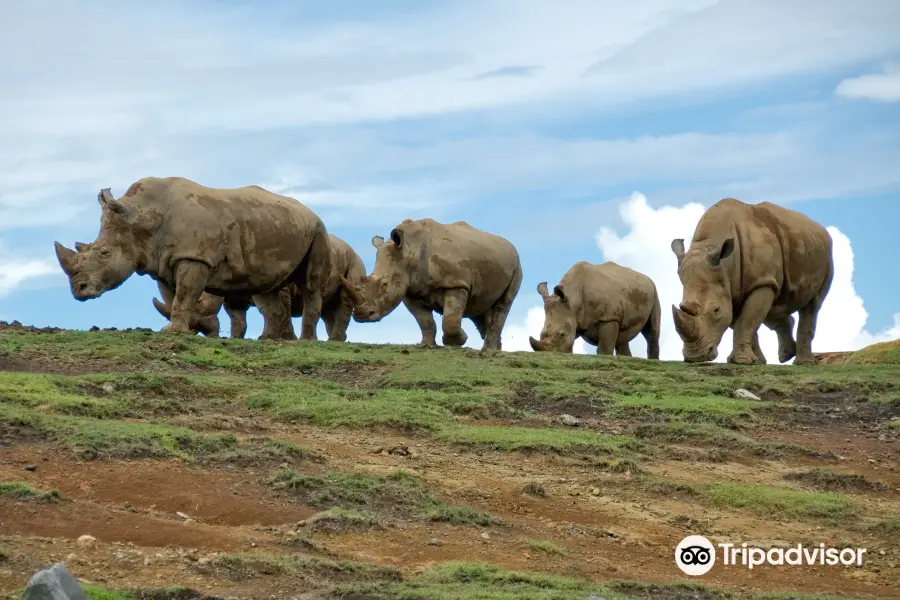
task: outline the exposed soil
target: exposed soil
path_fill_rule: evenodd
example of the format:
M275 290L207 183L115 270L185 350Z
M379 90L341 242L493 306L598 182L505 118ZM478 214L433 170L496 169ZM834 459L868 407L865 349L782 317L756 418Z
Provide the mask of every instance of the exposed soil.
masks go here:
M874 524L900 514L900 440L879 428L885 420L900 415L900 406L852 402L852 394L836 392L800 398L811 410L786 412L783 427L755 430L753 439L789 443L839 455L838 463L799 455L770 461L750 455L722 461L672 460L661 454L645 465L653 477L695 485L722 479L848 493L863 507L859 519L835 525L711 507L673 487L650 490L635 473L605 471L594 461L575 455L464 450L392 430L348 430L284 425L255 416L179 415L173 423L230 431L243 437L260 434L314 448L331 469L387 475L400 467L417 476L448 505L466 505L498 517L500 523L486 527L433 522L421 519L391 520L372 530L315 531L304 522L321 509L301 504L297 496L267 484L273 465L198 466L175 460L126 460L79 461L50 444L6 431L6 444L0 446L0 480L26 481L38 489L58 489L64 500L45 504L0 499L0 591L20 589L35 571L61 559L78 579L117 588L159 589L177 585L190 589L179 592L144 592L139 598L186 600L203 597L286 598L298 594L298 580L310 594L325 585L314 577L276 570L236 578L214 566L218 555L243 553L286 554L300 547L305 554L394 566L406 577L444 561L486 562L507 569L545 571L600 583L626 579L661 584L685 578L673 561L674 546L686 535L697 534L766 546L797 542L868 548L866 563L860 568L809 567L740 569L717 566L701 580L714 591L617 584L620 591L641 599L712 600L716 589L747 592L788 591L900 598L900 547L895 534L880 532ZM522 393L519 406L551 419L567 413L606 430L627 426L605 419L602 405L578 397L547 404ZM379 375L379 367L353 366L335 370L314 369L308 374L352 385ZM79 372L58 362L51 365L0 357L0 370ZM566 550L566 556L538 551L529 545L533 540L546 540ZM816 467L838 470L846 476L830 479L812 473ZM376 452L404 445L409 452Z

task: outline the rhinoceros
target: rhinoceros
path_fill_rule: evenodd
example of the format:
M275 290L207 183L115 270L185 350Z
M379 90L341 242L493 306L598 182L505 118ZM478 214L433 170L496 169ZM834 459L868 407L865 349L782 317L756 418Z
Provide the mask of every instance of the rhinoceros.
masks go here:
M316 339L315 327L321 312L322 291L329 272L331 256L327 229L321 219L311 210L293 198L275 194L255 185L228 189L207 187L181 177L147 177L134 182L118 201L106 187L97 196L102 209L100 236L78 253L55 242L57 258L70 283L72 295L80 302L95 298L123 284L133 273L146 274L174 290L171 321L163 331L193 334L191 318L196 315L201 294L205 291L226 298L253 296L266 322L260 339L295 339L281 289L293 282L303 289L304 309L301 339Z
M702 216L695 229L689 249L685 252L683 239L673 239L671 247L677 259L679 277L683 285L683 297L679 307L672 306L675 328L683 342L683 355L686 362L714 361L725 330L730 327L734 330L734 346L727 361L738 364L766 363L758 342L758 328L762 324L775 331L779 342L778 360L783 363L796 356L795 364L816 364L812 346L818 314L831 286L833 275L832 237L824 227L801 213L770 203L748 204L732 198L724 198L713 205ZM793 336L794 312L800 313L796 343Z
M352 311L352 303L342 288L341 280L342 276L358 284L366 274L365 265L357 253L343 240L333 234L329 234L330 247L332 253L331 270L323 292L322 317L325 322L329 341L346 341L346 333ZM231 322L231 337L243 338L246 332L246 313L250 306L254 306L252 298L231 298L223 302L223 298L204 292L201 296L197 331L208 335L201 327L211 327L209 319L215 318L216 331L218 331L218 320L216 316L223 304ZM162 316L170 318L173 293L160 282L159 288L164 301L153 298L153 305ZM303 304L302 290L295 283L287 286L289 292L290 312L293 317L301 316Z
M422 332L422 346L436 345L436 327L433 310L442 315L443 345L462 347L469 338L460 325L463 317L469 318L475 325L483 340L483 350L501 350L501 333L522 280L521 263L516 249L507 239L478 229L462 221L446 224L425 217L419 220L405 219L391 231L389 242L376 235L371 241L377 250L374 271L359 284L342 277L342 282L354 305L353 319L360 323L380 321L402 302L415 318Z
M608 355L631 356L629 342L641 333L647 342L647 359L659 359L660 318L661 312L659 296L654 282L646 275L611 261L600 264L578 261L566 272L551 295L546 282L538 283L537 290L544 300L545 320L539 339L528 337L534 351L553 351L571 353L576 337L581 337L588 343L597 346L597 355Z

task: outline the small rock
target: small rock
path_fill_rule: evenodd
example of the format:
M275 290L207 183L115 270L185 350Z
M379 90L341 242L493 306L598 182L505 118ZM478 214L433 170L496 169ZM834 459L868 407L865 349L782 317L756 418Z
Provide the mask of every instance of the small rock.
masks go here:
M115 391L115 387L113 383L109 382L106 382L102 384L101 389L106 393L112 393Z
M580 423L579 419L569 414L563 414L558 417L558 420L561 424L572 427L577 427Z
M32 472L36 471L37 467L36 465L28 465L24 467L25 472L26 471Z
M182 512L176 512L176 516L182 519L182 520L189 521L193 519L188 515Z
M734 394L735 398L743 399L756 400L760 400L760 397L746 389L742 388L738 388L740 389L735 390Z
M73 562L77 559L77 555L73 553L67 556L64 562L68 563Z
M589 596L586 600L606 600L603 598L598 596L592 595L593 596Z
M433 546L438 547L442 546L442 541L438 539L431 539L428 544L429 546Z
M388 453L392 455L405 456L409 456L410 452L406 444L401 444L397 446L390 449Z
M96 540L96 538L90 535L85 534L76 539L76 543L83 546L88 546L93 544Z
M601 490L600 489L596 487L591 489L591 495L594 496L598 496L601 494Z
M484 533L482 533L480 537L484 540L490 540L490 535L486 532Z
M871 464L875 464L877 460L869 458L871 459L868 459L868 462Z

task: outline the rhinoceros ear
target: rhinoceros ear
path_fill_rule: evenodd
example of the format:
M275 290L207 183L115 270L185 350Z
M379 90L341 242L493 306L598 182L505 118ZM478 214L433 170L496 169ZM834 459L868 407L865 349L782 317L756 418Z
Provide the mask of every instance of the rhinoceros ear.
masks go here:
M708 263L712 266L716 267L720 265L721 261L727 258L731 255L734 249L734 238L727 238L720 247L710 250L707 255Z
M671 248L676 257L680 263L684 256L685 252L684 239L674 239L671 243Z
M385 242L384 238L380 236L374 236L372 239L372 245L377 248L384 244Z
M397 248L401 248L403 241L403 232L396 228L391 231L390 238Z
M563 302L567 301L567 299L564 288L562 285L557 285L554 289L554 294L559 297Z
M130 221L133 213L132 209L119 201L115 200L111 193L110 188L103 188L98 194L98 201L105 212L107 210L123 218L127 221Z
M537 290L540 295L545 299L550 296L548 289L547 282L545 281L537 284Z

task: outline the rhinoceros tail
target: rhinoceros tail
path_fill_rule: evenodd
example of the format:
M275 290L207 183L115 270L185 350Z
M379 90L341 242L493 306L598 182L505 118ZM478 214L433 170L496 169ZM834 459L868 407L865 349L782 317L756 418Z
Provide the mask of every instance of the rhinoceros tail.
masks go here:
M658 293L654 283L654 303L647 321L642 331L642 333L647 343L647 359L659 360L660 345L659 347L661 323L661 305Z
M171 319L171 311L169 306L161 301L154 297L152 301L153 305L156 309L163 317L167 319Z

